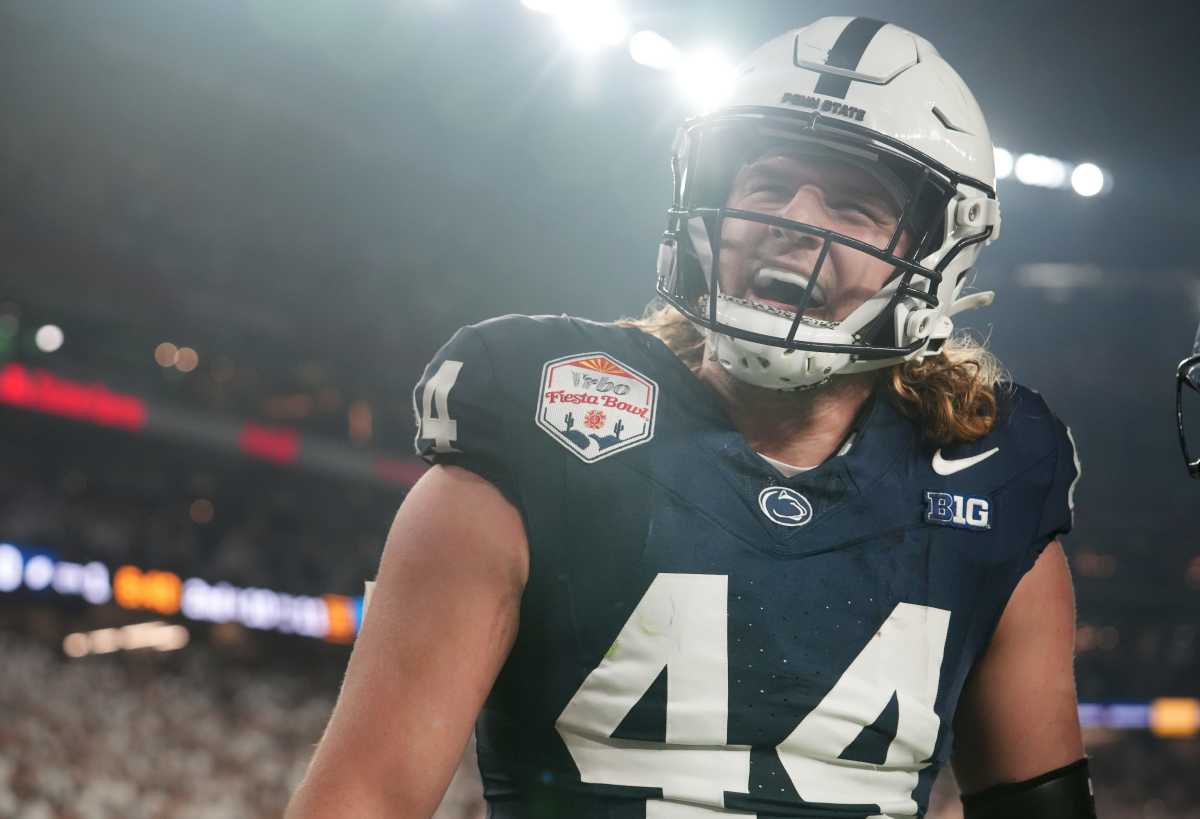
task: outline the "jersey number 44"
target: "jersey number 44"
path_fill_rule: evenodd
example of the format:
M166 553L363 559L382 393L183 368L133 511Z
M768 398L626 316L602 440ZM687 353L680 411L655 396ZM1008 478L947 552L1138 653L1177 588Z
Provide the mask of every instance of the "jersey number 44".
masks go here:
M655 578L597 668L590 673L560 715L555 725L579 770L583 782L661 788L664 798L647 800L646 819L690 819L709 816L750 816L725 809L724 794L749 791L751 747L727 744L729 685L727 575L661 573ZM946 610L900 602L816 707L807 714L775 750L797 793L807 803L854 805L876 804L885 815L915 815L917 808L912 793L933 752L940 724L934 709L950 615ZM666 667L667 671L666 743L613 738L613 733ZM839 758L864 728L875 721L895 697L898 705L897 729L882 766Z

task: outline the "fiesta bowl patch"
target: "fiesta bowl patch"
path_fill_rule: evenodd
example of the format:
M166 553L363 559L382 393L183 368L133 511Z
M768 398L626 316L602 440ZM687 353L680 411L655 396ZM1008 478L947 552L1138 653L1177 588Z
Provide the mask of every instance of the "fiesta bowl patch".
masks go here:
M595 352L552 360L544 365L536 417L537 424L555 440L585 462L594 462L646 442L653 437L658 385L652 380L603 353Z

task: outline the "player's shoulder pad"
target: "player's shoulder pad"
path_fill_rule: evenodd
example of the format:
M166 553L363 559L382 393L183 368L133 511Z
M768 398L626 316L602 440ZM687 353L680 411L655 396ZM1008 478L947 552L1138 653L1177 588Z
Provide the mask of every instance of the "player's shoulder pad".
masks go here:
M528 442L521 437L532 433L543 365L562 356L599 350L632 350L629 331L619 326L563 316L507 315L460 328L436 354L414 389L413 402L417 425L416 452L431 463L454 463L471 468L498 482L504 479L499 466L509 467Z
M1070 430L1050 409L1040 393L1019 384L1006 382L996 386L997 410L995 423L988 435L970 445L971 452L980 454L995 449L995 464L991 471L993 490L1012 489L1018 484L1043 498L1039 530L1047 539L1070 530L1073 522L1074 494L1081 470L1078 453Z
M539 371L546 360L562 355L575 353L588 349L619 349L628 345L629 331L613 323L600 322L564 315L521 315L511 314L490 319L464 328L458 332L469 332L477 337L488 349L497 368L514 374L532 367Z
M1040 393L1022 385L1003 381L996 386L996 416L993 428L977 445L990 447L999 446L1007 455L1006 460L1015 472L1026 469L1056 453L1056 443L1060 434L1065 434L1065 428L1049 408Z
M628 329L609 323L597 322L565 315L525 315L509 314L462 327L435 357L435 362L452 352L467 358L480 358L486 362L496 397L522 408L530 408L537 399L538 381L545 363L561 356L596 350L618 354L630 352L630 335Z

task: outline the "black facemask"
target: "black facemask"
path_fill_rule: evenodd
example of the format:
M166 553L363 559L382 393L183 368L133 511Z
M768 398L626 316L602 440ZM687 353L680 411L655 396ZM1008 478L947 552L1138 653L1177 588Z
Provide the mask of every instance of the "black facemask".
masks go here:
M1176 383L1177 395L1177 422L1181 448L1187 467L1192 478L1200 479L1200 329L1199 327L1191 356L1181 361L1177 369Z

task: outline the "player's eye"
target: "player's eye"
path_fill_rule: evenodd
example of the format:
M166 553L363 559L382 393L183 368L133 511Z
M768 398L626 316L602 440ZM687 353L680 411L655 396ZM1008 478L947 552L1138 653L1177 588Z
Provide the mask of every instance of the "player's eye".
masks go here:
M854 198L856 199L835 199L827 202L830 209L855 220L868 221L884 224L895 220L885 208L878 204L870 201Z
M793 194L793 189L789 186L783 183L761 180L750 183L748 190L750 194L768 195L777 198L786 198L790 199Z
M831 209L837 211L858 214L864 216L868 216L873 218L876 214L874 209L858 200L831 200L827 203Z

